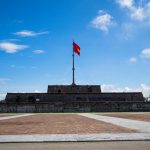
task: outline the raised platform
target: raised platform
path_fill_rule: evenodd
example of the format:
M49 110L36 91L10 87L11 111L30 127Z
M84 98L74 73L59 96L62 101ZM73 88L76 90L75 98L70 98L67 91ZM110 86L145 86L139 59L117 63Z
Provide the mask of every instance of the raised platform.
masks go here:
M113 111L150 111L150 103L148 103L144 102L144 98L142 93L140 92L133 92L107 93L103 93L102 94L100 85L49 85L48 88L47 93L7 93L5 100L5 104L1 105L0 106L0 112L34 112L88 112Z
M100 85L48 85L48 88L47 93L101 93L101 89Z

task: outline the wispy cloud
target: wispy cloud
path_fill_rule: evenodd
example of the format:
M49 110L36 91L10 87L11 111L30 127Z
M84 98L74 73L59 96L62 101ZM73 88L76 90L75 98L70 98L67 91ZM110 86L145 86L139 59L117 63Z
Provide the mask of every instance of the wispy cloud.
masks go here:
M8 39L7 41L15 42L22 41L20 39Z
M0 50L5 51L7 53L15 53L21 50L30 47L26 45L20 45L15 43L9 42L7 42L3 41L5 42L0 42Z
M146 11L142 8L134 8L131 14L131 18L135 20L143 21L146 17L147 14L143 11Z
M12 68L15 68L17 66L13 64L9 66Z
M23 20L13 20L13 23L19 24L23 23Z
M2 86L6 85L7 81L11 80L8 78L0 78L0 86Z
M9 66L12 68L22 69L26 67L25 66L17 65L12 64L12 65Z
M134 0L116 0L117 3L123 8L125 8L132 9L132 8L134 4Z
M140 21L144 21L148 23L150 22L150 2L146 3L142 2L144 3L141 2L141 4L139 4L134 0L116 0L116 2L122 7L120 8L125 8L127 10L127 14L129 14L130 18L133 20Z
M134 24L127 22L125 24L124 22L121 26L121 32L118 33L121 34L120 38L125 38L123 39L128 40L134 37L133 31L135 30L133 30L135 26L134 25Z
M27 30L24 30L20 31L13 34L23 37L34 37L39 35L48 34L48 31L42 32L38 32Z
M12 79L6 78L0 78L0 88L4 87L5 86L6 86L8 81ZM5 93L0 93L0 100L4 100L4 99L6 95Z
M25 68L29 69L27 68L33 69L37 69L39 67L35 66L31 66L27 67L28 66L24 66L12 64L9 66L13 69L27 69Z
M115 86L116 85L108 84L102 84L101 88L102 86L102 92L119 92L124 91L122 89Z
M34 90L35 93L41 93L43 91L38 90Z
M98 14L92 21L93 22L91 22L93 27L98 29L102 31L107 33L110 27L111 27L116 24L114 20L113 21L113 17L109 14L105 12L102 10L100 10Z
M0 94L0 100L4 100L6 95L7 94L1 93Z
M31 51L36 54L41 54L46 52L43 50L33 50L35 51Z
M130 57L129 60L129 62L134 63L138 60L137 59L136 57Z
M37 69L39 67L35 66L31 66L31 69Z
M102 91L105 92L142 92L145 97L146 95L146 97L150 95L150 85L148 85L144 83L141 84L137 87L132 88L128 87L116 87L115 85L109 84L103 84L102 87Z
M150 60L150 48L146 48L142 50L141 53L141 57L145 58L149 58Z

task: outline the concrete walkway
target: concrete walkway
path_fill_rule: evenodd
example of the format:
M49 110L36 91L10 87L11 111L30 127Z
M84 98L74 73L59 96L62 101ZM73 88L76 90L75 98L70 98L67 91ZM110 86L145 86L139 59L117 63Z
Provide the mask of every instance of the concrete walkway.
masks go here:
M83 141L124 141L129 140L127 141L134 140L150 140L150 133L114 133L108 134L102 133L100 134L42 134L24 135L0 135L0 143L4 143L11 142L11 143L16 142L55 142L57 141L62 142L66 142Z
M126 119L114 117L105 116L92 114L86 113L82 113L78 114L78 115L86 117L100 121L103 121L108 123L112 123L112 124L128 128L130 128L138 130L140 132L149 132L150 134L150 122L138 121L136 120Z
M55 142L37 143L1 143L0 145L0 149L3 150L149 150L150 146L150 142L148 141L112 141L110 142Z
M12 119L22 117L33 115L35 114L23 114L21 115L17 115L4 117L0 117L0 120Z

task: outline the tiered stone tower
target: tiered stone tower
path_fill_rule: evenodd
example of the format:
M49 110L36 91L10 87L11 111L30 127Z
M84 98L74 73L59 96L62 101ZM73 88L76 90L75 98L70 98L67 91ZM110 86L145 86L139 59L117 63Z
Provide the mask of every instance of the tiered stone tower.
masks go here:
M141 92L131 92L129 93L119 92L114 93L110 92L105 93L101 92L101 87L98 85L49 85L47 91L47 93L7 93L5 101L5 107L0 105L0 112L4 112L4 110L7 110L7 112L85 112L116 111L137 111L141 110L146 111L150 110L150 103L146 103Z

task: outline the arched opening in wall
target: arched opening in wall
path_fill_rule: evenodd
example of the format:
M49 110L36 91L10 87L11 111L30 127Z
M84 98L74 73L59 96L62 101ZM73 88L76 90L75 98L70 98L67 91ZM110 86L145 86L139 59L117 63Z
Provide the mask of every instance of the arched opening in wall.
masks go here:
M28 102L31 103L35 103L36 101L36 100L33 96L29 96L28 98Z
M62 90L58 89L58 93L61 93L61 91Z

